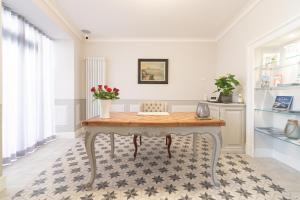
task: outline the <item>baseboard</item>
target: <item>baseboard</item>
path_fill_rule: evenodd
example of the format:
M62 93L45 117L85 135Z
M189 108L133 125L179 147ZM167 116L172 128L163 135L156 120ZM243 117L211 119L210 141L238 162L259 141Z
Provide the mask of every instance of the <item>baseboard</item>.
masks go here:
M4 192L6 188L6 180L4 176L1 176L0 179L0 193Z
M243 147L223 147L221 151L223 152L221 153L227 153L240 154L244 154L245 152L245 148Z

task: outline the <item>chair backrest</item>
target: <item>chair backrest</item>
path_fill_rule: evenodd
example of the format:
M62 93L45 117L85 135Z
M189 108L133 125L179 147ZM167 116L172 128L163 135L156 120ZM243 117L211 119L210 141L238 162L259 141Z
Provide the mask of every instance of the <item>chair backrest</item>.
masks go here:
M149 102L144 102L140 104L140 111L143 112L166 112L168 111L167 107L167 103L166 102L158 101L147 101Z

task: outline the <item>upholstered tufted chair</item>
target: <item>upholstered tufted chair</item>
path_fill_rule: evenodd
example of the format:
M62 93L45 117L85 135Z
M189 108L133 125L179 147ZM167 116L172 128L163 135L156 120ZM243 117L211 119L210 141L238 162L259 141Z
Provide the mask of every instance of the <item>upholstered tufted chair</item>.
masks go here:
M167 104L166 102L158 101L148 101L150 102L145 102L140 104L140 111L143 112L167 112Z
M149 102L144 102L140 104L140 112L167 112L168 110L167 106L168 107L166 102L160 101L147 101ZM167 135L166 138L166 145L168 145L168 150L169 158L171 158L170 148L171 144L171 135ZM138 136L136 135L134 135L134 141L135 149L134 158L136 157L137 149L137 144L136 140ZM140 135L140 146L142 143L142 138Z

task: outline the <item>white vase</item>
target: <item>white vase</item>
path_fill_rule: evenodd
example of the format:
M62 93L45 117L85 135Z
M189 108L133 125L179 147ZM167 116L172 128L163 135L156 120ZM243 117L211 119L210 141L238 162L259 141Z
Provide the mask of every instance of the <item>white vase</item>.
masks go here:
M113 100L100 100L100 118L110 118L110 109L112 101Z

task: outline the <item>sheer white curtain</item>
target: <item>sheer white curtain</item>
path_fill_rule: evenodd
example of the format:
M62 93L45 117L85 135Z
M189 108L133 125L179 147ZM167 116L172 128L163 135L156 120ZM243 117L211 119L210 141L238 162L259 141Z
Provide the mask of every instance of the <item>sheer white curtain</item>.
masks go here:
M54 75L52 41L23 18L5 7L2 15L3 23L3 109L3 163L7 164L14 160L18 157L26 155L26 153L34 151L38 146L54 138L54 125L53 121L54 103Z

